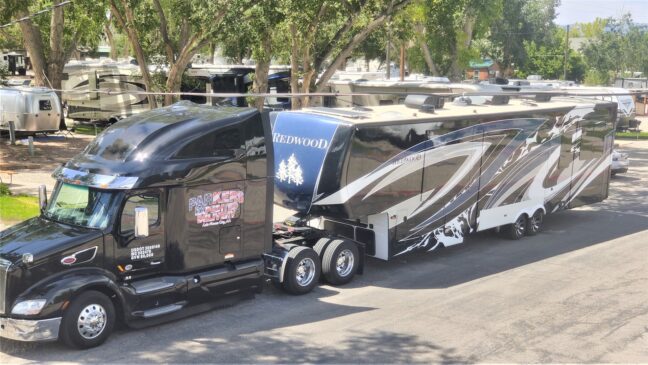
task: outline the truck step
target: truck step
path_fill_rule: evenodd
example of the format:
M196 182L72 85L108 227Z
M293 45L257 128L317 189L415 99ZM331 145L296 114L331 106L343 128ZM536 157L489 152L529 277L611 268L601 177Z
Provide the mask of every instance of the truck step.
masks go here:
M136 295L150 294L152 293L165 291L177 285L182 285L186 282L184 278L180 277L170 277L166 276L168 277L163 277L144 280L130 283L130 285L134 290Z
M145 319L151 318L175 312L183 308L185 303L177 303L142 311L141 316Z

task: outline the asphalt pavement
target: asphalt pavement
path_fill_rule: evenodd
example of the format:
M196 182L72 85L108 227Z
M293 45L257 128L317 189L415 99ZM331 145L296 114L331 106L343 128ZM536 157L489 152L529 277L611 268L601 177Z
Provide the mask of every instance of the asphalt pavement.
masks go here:
M410 255L387 263L373 260L368 263L364 274L348 285L340 288L322 285L306 296L289 296L269 285L255 299L185 319L140 330L120 329L101 347L80 352L69 349L57 343L33 344L0 341L0 363L21 363L51 360L75 363L201 363L316 362L339 363L486 362L624 362L648 362L648 142L621 143L632 159L630 172L612 179L609 199L604 202L548 216L541 234L518 241L506 240L490 233L481 233L471 237L465 244L427 254Z

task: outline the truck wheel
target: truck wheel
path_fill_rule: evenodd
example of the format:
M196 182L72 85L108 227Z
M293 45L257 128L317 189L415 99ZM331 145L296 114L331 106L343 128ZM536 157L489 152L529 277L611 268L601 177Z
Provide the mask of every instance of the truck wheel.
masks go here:
M60 338L68 346L81 349L85 349L95 347L101 344L108 338L114 327L116 315L114 306L111 300L105 295L96 291L88 291L83 293L73 300L63 317L60 329Z
M322 260L322 272L327 282L333 285L342 285L350 282L353 278L357 270L360 261L358 248L353 242L346 240L335 240L326 247Z
M311 291L318 283L321 271L321 265L319 257L312 248L302 246L290 250L286 259L288 260L285 271L283 284L284 290L292 294L297 295L305 294Z
M525 214L521 214L514 223L503 226L501 230L504 236L512 240L517 240L521 238L525 235L527 226L527 218Z
M543 222L544 214L543 209L538 209L527 221L526 234L529 236L533 236L537 234L541 230Z

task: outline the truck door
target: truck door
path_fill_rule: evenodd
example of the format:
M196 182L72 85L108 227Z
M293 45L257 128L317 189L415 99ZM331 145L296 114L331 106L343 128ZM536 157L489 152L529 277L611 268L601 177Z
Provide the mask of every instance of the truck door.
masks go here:
M115 271L122 276L130 276L134 279L138 277L160 271L165 267L165 246L163 206L164 196L162 189L149 189L130 192L126 197L116 225L114 234L115 240ZM148 207L149 229L149 236L136 238L134 234L134 213L135 207Z

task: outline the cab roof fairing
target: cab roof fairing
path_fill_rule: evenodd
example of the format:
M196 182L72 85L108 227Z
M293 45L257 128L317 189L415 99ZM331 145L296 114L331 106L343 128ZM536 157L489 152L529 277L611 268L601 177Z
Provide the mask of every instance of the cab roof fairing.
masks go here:
M218 108L199 106L186 100L170 106L139 114L116 123L101 134L82 152L56 171L52 176L62 181L106 189L129 189L153 186L174 185L182 184L193 169L218 162L217 160L205 158L181 159L172 159L174 154L195 138L223 127L239 123L258 114L257 109L225 107Z

